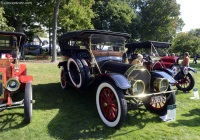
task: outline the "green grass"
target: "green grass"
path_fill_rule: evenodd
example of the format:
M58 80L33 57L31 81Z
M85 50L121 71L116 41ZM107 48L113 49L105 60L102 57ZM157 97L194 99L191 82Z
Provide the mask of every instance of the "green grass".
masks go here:
M32 122L27 125L23 122L23 108L18 108L10 110L5 110L0 113L0 139L23 140L45 140L62 139L66 140L81 139L97 139L130 140L134 139L141 140L145 139L172 140L182 140L191 139L196 140L200 139L200 100L192 100L189 98L193 96L193 91L187 93L177 92L176 100L177 98L176 121L164 122L158 116L142 110L130 110L126 121L120 129L107 128L101 121L96 108L95 99L95 89L86 94L81 93L74 89L62 90L59 81L59 77L60 69L57 68L57 64L53 63L26 63L28 68L28 73L34 77L33 86L33 96L36 101L34 106ZM200 88L200 72L194 75L196 82L195 87ZM200 63L196 64L192 64L190 65L200 71Z

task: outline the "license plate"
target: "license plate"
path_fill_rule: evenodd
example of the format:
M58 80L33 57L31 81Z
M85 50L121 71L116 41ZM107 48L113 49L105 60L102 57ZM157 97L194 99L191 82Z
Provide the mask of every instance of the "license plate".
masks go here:
M155 97L151 97L151 104L160 103L164 101L163 96L153 96Z

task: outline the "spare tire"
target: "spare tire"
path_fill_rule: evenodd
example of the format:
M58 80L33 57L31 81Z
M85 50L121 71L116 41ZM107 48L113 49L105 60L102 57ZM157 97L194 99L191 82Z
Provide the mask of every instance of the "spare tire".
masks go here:
M79 59L75 57L71 57L73 58L69 58L67 62L67 68L69 76L70 79L72 83L76 88L80 88L84 86L86 83L86 76L85 71L83 65Z

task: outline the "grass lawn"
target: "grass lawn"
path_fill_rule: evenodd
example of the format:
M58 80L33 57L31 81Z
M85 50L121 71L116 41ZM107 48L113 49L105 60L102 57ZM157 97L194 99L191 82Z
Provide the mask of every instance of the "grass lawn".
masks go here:
M189 98L193 96L193 91L186 93L178 91L176 95L177 102L176 103L177 107L176 112L176 121L164 122L158 116L142 110L130 110L128 113L128 117L126 121L120 129L107 128L101 121L96 108L95 99L95 90L93 90L88 93L84 94L72 89L62 90L60 86L59 79L60 70L55 63L26 63L28 69L28 73L34 77L33 86L33 97L36 101L33 107L34 108L32 122L27 125L23 122L23 108L18 108L10 110L5 110L0 113L0 139L4 140L8 139L15 140L45 140L62 139L66 140L81 139L98 139L129 140L141 140L145 139L152 140L150 139L161 140L165 139L168 140L184 140L189 139L196 140L200 140L200 100L192 100ZM196 86L200 90L200 62L197 64L191 64L191 66L197 69L198 73L194 75L196 82L195 88Z

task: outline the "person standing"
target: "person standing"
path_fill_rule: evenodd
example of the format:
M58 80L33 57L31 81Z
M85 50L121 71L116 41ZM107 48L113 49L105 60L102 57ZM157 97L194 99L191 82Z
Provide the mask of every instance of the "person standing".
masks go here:
M193 63L197 64L198 54L195 54L194 58Z
M182 66L187 66L188 67L189 66L190 56L189 58L189 53L187 52L185 52L184 58L182 62Z

